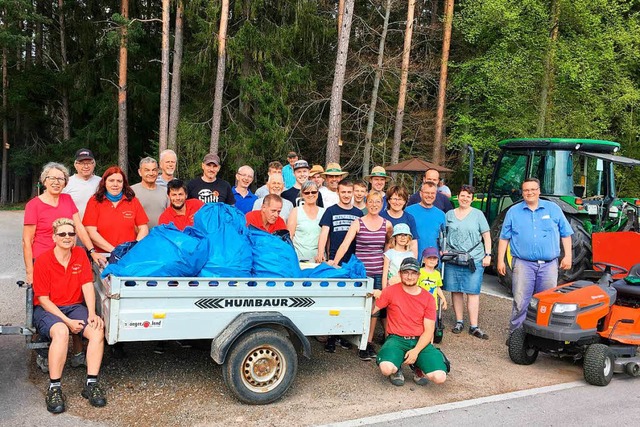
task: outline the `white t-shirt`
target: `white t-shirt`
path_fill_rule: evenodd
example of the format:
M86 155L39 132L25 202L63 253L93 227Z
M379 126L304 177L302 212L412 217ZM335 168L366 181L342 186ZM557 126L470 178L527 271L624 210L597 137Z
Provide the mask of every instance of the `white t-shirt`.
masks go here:
M331 206L338 204L339 200L339 196L337 192L330 191L327 187L323 186L319 188L319 190L322 195L322 197L323 207L326 209Z
M136 196L142 205L149 220L148 224L149 230L158 224L159 215L160 216L168 206L169 201L168 199L166 187L160 185L156 185L156 188L152 190L142 186L142 182L131 186Z
M75 174L70 177L68 183L61 193L69 194L73 200L79 212L80 218L82 221L86 207L89 200L95 193L101 180L101 178L93 174L88 180L84 180Z

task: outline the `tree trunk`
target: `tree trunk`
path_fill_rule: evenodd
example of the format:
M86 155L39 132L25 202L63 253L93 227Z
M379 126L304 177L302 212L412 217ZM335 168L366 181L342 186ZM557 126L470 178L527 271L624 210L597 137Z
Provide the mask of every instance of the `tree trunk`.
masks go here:
M372 138L379 86L381 78L384 55L385 44L392 0L386 0L385 11L385 15L378 53L377 64L372 93L372 97L368 114L368 118L365 139L363 166L363 177L370 172L371 149L372 145Z
M341 30L344 12L345 3L345 0L339 0L338 6L337 27L337 37L339 41L340 36L340 32Z
M339 144L341 131L341 119L342 97L345 76L347 56L349 45L350 32L354 7L354 0L345 0L345 6L338 44L338 48L334 76L330 106L328 134L326 152L326 162L339 162L340 158L340 148Z
M442 0L431 0L432 5L431 10L431 26L434 27L438 24L439 19L438 15L439 3Z
M41 19L37 19L35 25L34 58L34 65L42 65L43 43L43 24ZM36 5L35 9L38 15L43 16L44 14L44 2L35 0Z
M8 82L7 59L7 48L3 46L2 53L2 96L3 118L3 123L2 172L0 191L0 205L5 205L8 200L8 143L9 145L8 136L7 109L7 95ZM6 30L6 23L3 22L3 26ZM6 10L4 14L6 17Z
M215 87L214 100L214 105L212 119L212 125L210 145L210 152L217 154L219 146L220 132L222 112L222 103L224 84L226 57L226 38L229 9L229 0L222 0L222 6L218 37L218 60Z
M177 130L180 117L181 80L181 68L183 52L183 21L184 5L183 0L178 0L176 14L174 46L173 65L171 88L170 116L169 123L168 148L176 151L177 147Z
M433 149L433 162L438 165L443 164L445 156L445 147L443 143L444 121L444 115L446 99L447 79L449 50L450 46L454 5L454 0L447 0L445 8L444 35L443 40L440 78L437 108L434 142Z
M550 38L544 64L543 77L539 107L539 116L537 128L537 137L545 137L547 119L550 112L549 97L552 87L555 72L554 68L555 64L556 42L557 43L560 12L560 0L552 0L551 7L551 25Z
M170 59L169 51L170 15L170 0L162 0L162 33L161 56L162 60L161 75L160 115L159 122L159 153L167 149L169 118L169 81Z
M409 0L405 33L400 85L399 90L399 94L394 131L394 137L391 157L390 162L394 164L398 163L400 148L402 140L402 134L404 111L406 96L411 45L413 25L415 5L416 0Z
M59 14L60 40L61 66L61 71L63 75L66 75L67 65L68 62L66 46L66 32L63 8L64 8L64 0L58 0ZM63 125L63 141L66 141L70 139L70 124L69 103L68 88L65 83L62 88L62 109L61 113Z
M121 28L121 36L119 56L119 75L118 98L118 164L122 170L126 173L128 172L128 151L127 128L127 67L128 53L127 46L128 24L126 21ZM128 0L121 0L121 14L127 21L129 17L128 8Z

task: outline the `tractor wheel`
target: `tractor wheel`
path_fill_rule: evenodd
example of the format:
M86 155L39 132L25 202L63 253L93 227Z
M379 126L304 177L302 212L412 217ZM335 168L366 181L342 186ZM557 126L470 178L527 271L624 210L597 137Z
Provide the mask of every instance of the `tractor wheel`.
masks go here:
M585 229L582 222L578 217L571 215L566 215L574 233L572 236L572 266L571 270L560 270L558 284L574 281L580 278L581 274L586 270L592 270L592 246L591 235ZM564 255L562 250L561 257Z
M584 357L583 369L584 371L584 377L587 383L599 386L605 386L609 384L613 376L614 370L614 355L610 348L603 344L593 344L588 347Z
M500 234L507 210L506 211L501 212L492 225L490 230L490 234L492 239L492 269L497 274L500 284L506 288L510 293L512 289L513 260L511 256L510 245L507 247L507 251L505 257L506 273L505 277L497 273L497 263L498 259L497 255L498 251L498 246Z
M538 350L527 343L527 335L523 328L517 328L510 336L508 349L510 358L514 363L521 365L530 365L535 362L538 355Z

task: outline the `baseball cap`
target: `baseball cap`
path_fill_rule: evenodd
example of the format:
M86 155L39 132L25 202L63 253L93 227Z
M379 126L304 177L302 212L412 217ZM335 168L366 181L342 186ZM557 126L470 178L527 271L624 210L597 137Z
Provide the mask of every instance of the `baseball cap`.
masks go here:
M85 148L81 148L76 152L75 157L75 161L79 161L91 159L89 160L95 160L94 156L91 150Z
M309 165L307 161L305 160L299 160L295 162L293 168L294 171L298 169L304 168L309 169Z
M399 271L405 271L409 270L417 272L421 271L420 270L420 266L416 258L410 257L406 257L402 262L400 266Z
M220 166L220 160L217 154L209 153L208 154L204 156L203 163L206 164L213 163L217 166Z
M393 232L392 237L403 234L413 237L409 226L405 223L397 223L393 228Z
M428 247L424 249L422 253L422 259L428 258L431 257L435 257L439 258L439 254L437 248L433 247Z

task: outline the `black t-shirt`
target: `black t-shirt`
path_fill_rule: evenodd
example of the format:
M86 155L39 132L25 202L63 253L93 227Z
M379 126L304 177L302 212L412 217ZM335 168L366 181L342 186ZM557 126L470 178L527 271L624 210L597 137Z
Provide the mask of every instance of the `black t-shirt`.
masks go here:
M232 189L229 183L219 178L212 182L211 183L203 181L201 176L190 181L187 185L187 199L198 199L205 203L210 203L221 202L231 205L235 205L235 198L232 192Z
M302 199L300 196L300 189L293 187L281 192L281 197L285 199L290 201L295 208L301 205ZM324 207L323 204L322 194L318 191L318 198L316 204L320 207Z
M327 208L318 225L329 227L329 259L333 260L338 249L344 240L351 224L355 220L363 216L363 211L356 207L353 207L349 209L345 209L336 204ZM355 239L342 259L341 263L348 262L352 254L354 254L356 244Z

